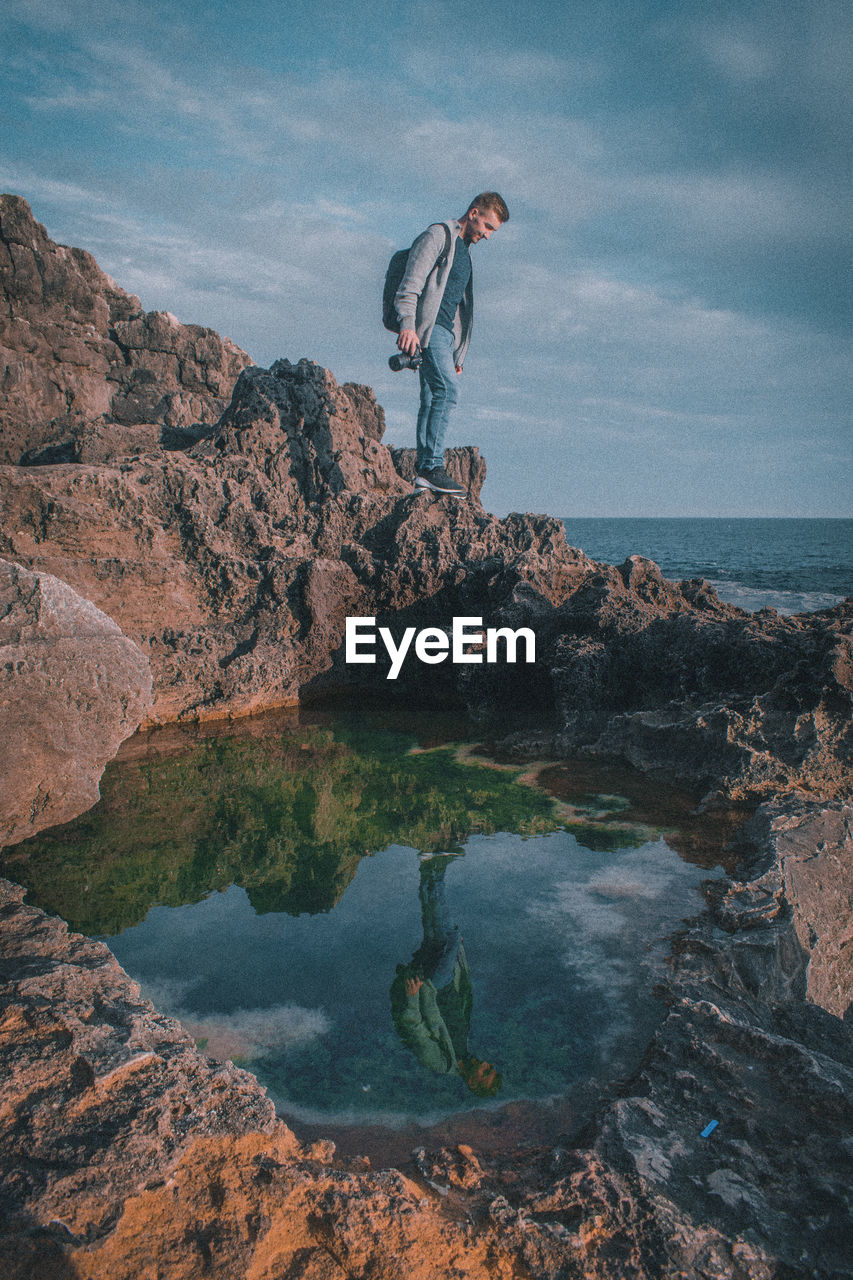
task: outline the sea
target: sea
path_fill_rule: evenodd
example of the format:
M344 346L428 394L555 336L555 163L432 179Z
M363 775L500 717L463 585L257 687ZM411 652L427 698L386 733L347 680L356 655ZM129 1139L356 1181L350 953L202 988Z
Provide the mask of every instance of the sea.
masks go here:
M853 518L612 518L563 518L569 544L582 550L591 558L618 565L634 553L656 561L667 579L703 578L712 583L722 600L753 612L769 606L784 614L817 611L831 607L853 593Z

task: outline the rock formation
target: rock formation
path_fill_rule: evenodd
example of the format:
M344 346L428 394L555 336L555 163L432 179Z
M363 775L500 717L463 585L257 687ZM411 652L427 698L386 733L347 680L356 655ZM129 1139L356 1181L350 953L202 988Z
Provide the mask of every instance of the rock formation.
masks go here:
M60 580L0 560L0 710L2 714L3 766L0 775L0 844L7 846L69 819L97 801L99 776L122 742L138 725L150 700L151 680L149 665L136 646L124 637L116 624Z
M25 456L35 461L101 461L128 456L156 442L174 446L199 436L200 424L214 424L225 406L238 372L250 359L230 341L201 326L180 324L169 313L144 313L137 297L125 293L102 271L89 253L53 243L21 197L2 195L0 207L0 462L19 463Z
M771 609L755 615L722 604L706 582L667 582L653 563L635 555L618 568L600 565L552 611L538 607L549 698L554 706L556 729L551 749L559 753L581 752L624 759L646 771L662 774L730 799L773 794L800 787L824 796L849 797L853 771L853 600L821 613L784 618ZM468 699L487 715L501 672L490 675L478 696L475 677L469 677ZM512 619L520 618L523 610L513 606L499 611Z
M491 517L476 500L484 466L474 451L456 450L449 466L473 486L467 504L415 494L403 477L412 457L381 445L382 414L368 388L338 385L330 374L307 362L279 361L271 370L245 369L213 436L184 451L158 448L122 463L0 468L5 517L0 554L63 578L113 618L149 657L154 675L153 720L233 714L296 701L329 681L385 681L386 670L344 668L342 646L346 615L375 615L393 624L449 625L453 615L482 616L487 625L534 626L540 651L535 671L504 667L410 670L398 683L442 680L484 718L499 705L506 729L530 716L525 701L548 713L551 750L584 750L622 757L708 789L740 796L802 786L838 796L849 789L853 684L850 605L793 619L746 613L720 602L706 583L667 583L654 565L635 556L619 569L594 563L567 546L560 521L540 516Z
M259 369L217 335L144 312L82 252L53 245L18 197L1 198L3 414L2 510L4 691L22 763L7 774L6 836L86 807L104 762L141 715L155 721L244 714L356 680L389 690L384 668L347 668L341 648L346 616L366 613L391 626L448 624L458 614L537 631L536 666L429 667L429 685L462 700L513 752L583 752L620 757L718 796L768 800L752 824L753 857L739 879L710 886L708 911L679 938L661 995L668 1012L637 1077L601 1113L582 1141L488 1162L467 1149L418 1154L418 1178L337 1163L328 1144L301 1149L246 1073L206 1062L179 1029L146 1004L103 947L70 934L3 885L0 959L6 983L2 1006L4 1263L9 1276L399 1277L746 1277L757 1280L851 1275L844 1233L849 1224L851 1072L850 798L853 605L791 619L724 606L704 582L667 583L653 564L636 557L614 569L567 547L561 522L541 516L490 517L478 501L485 467L475 450L453 450L448 468L470 488L468 503L411 493L412 453L383 446L383 413L368 387L344 384L306 360ZM394 692L424 697L424 671L411 664ZM146 712L146 658L153 674L152 706ZM47 745L63 763L41 765Z
M159 450L118 465L57 465L0 469L5 515L0 547L10 558L59 574L111 616L150 658L156 682L152 719L237 713L296 701L304 685L329 666L329 654L340 646L346 614L367 611L378 598L392 608L396 586L406 602L434 592L448 552L458 569L464 550L448 546L441 513L424 511L375 435L378 408L364 389L339 388L331 375L304 360L295 367L282 360L270 371L246 370L213 439L185 452ZM394 535L414 549L430 523L440 532L441 542L426 565L400 564L395 582L383 574L382 547ZM498 522L479 512L474 523L486 533L480 555L514 552ZM527 550L521 529L515 554ZM462 472L469 461L463 454L456 469Z
M383 446L384 416L369 387L344 384L307 360L239 371L247 356L226 352L216 336L139 312L85 253L53 245L19 198L3 197L0 223L11 260L9 342L41 333L25 367L58 384L59 332L76 334L79 384L64 383L77 441L62 464L44 438L33 454L43 465L0 468L4 512L0 555L62 578L116 621L150 659L154 676L153 720L243 713L295 701L332 680L386 679L384 670L345 670L341 647L347 614L441 626L457 615L482 616L487 625L535 626L540 652L535 672L492 668L428 669L429 683L457 689L479 716L499 704L506 731L529 723L531 702L540 721L550 720L552 751L583 750L616 756L737 797L805 786L826 795L847 795L853 761L851 607L790 619L723 606L706 583L667 583L653 564L635 556L619 569L594 563L567 545L560 521L534 516L491 517L478 502L486 467L474 449L451 450L447 465L471 492L467 503L412 493L413 453ZM226 410L201 438L188 425L179 449L155 421L177 428L199 402L181 396L202 383L219 395L200 406L213 417L236 378ZM13 441L17 409L47 399L24 380L19 398L13 364L3 436ZM144 412L129 411L130 382L143 370L154 379ZM134 357L129 363L102 362L106 330ZM165 386L173 408L151 408ZM417 686L422 672L408 670L406 679Z

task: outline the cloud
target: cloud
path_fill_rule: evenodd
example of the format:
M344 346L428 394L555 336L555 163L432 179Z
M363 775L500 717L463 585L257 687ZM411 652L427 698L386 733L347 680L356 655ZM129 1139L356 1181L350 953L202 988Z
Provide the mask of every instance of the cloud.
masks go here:
M701 898L695 886L695 871L679 861L662 839L623 853L592 873L584 884L576 877L554 885L547 898L537 898L527 904L525 913L557 936L563 931L570 942L563 956L563 964L576 980L600 989L607 998L619 1002L632 988L649 983L648 970L660 966L663 957L655 945L669 937L682 919L701 910ZM621 938L620 946L614 949L613 938Z
M759 83L763 90L818 107L824 102L827 89L831 90L833 100L837 92L849 105L850 97L849 71L853 49L853 14L845 0L811 0L806 2L788 4L783 8L744 6L739 13L736 9L725 17L718 17L709 11L699 20L686 16L683 28L688 46L691 40L713 69L734 87L752 91Z
M26 165L19 164L13 159L0 155L0 185L6 191L14 194L26 192L30 201L41 198L56 203L62 207L77 209L83 206L97 211L108 207L108 202L101 191L72 182L49 178Z
M690 369L709 377L725 358L727 379L735 367L753 369L777 348L782 334L772 323L724 308L709 306L703 300L584 268L562 271L529 261L511 264L502 282L492 282L488 304L495 314L492 323L504 336L521 330L543 345L551 344L561 353L597 352L617 346L624 348L623 368L638 368L650 377L663 359L670 368Z
M81 30L104 25L130 24L156 20L161 7L143 0L7 0L8 17L51 31Z
M751 85L768 77L777 67L777 61L771 48L766 40L749 31L739 30L730 26L725 28L709 28L701 34L701 44L711 64L726 77L738 83Z
M844 219L840 193L807 185L804 176L787 175L754 167L749 170L731 168L724 172L692 174L662 174L632 178L624 183L620 198L627 204L644 207L646 214L678 242L692 244L701 254L704 245L758 244L766 256L768 245L823 240L831 243L850 234Z
M510 48L488 42L488 37L478 36L476 58L461 66L454 56L454 43L458 30L452 25L450 34L446 31L442 34L447 41L447 56L442 57L436 48L436 38L404 46L399 61L413 85L434 98L462 91L470 99L482 99L484 95L491 95L490 100L504 103L508 95L519 92L525 93L535 84L540 95L548 92L561 97L567 85L582 86L596 85L606 77L604 69L593 58L576 58L546 50L518 47Z
M204 1052L219 1060L251 1060L259 1058L273 1050L308 1044L328 1033L331 1026L326 1015L321 1009L310 1009L294 1005L283 1005L261 1009L241 1009L228 1014L214 1013L199 1016L189 1012L178 1010L174 1014L193 1038L205 1042Z
M239 1059L249 1061L263 1056L271 1050L307 1044L328 1034L331 1023L322 1009L289 1004L261 1008L239 1009L228 1013L216 1012L201 1014L192 1008L192 992L202 984L202 979L186 980L158 978L141 983L141 991L144 997L176 1019L195 1040L205 1042L204 1049L208 1055L222 1061Z
M535 0L524 10L499 0L485 25L450 25L446 6L419 3L401 23L390 4L368 0L356 32L347 5L330 0L319 24L296 6L285 33L266 0L240 15L221 5L199 27L193 7L91 0L8 0L9 39L0 54L5 80L6 186L30 199L53 237L84 246L144 304L226 332L262 363L308 354L344 377L375 384L400 439L411 434L413 382L389 375L377 317L379 288L387 257L432 218L456 214L478 187L496 187L507 197L513 216L494 244L476 252L477 320L461 408L489 453L491 478L515 485L503 432L515 419L531 441L625 439L630 433L665 450L660 465L675 466L685 437L731 444L729 494L744 466L737 435L770 437L782 425L787 460L847 424L850 295L840 276L849 252L851 12L833 0L792 4L784 15L736 0L723 12L651 9L642 20L611 3L603 11L559 10ZM613 475L628 464L611 454Z

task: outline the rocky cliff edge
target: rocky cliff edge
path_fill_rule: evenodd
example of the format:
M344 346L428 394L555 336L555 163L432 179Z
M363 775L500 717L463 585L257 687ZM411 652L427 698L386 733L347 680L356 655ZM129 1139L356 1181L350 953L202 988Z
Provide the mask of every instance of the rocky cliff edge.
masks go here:
M86 251L54 243L21 196L0 195L0 462L84 460L101 461L149 442L177 443L217 420L226 404L238 372L251 362L247 354L213 331L196 325L183 325L167 312L144 312L138 298L119 288Z
M113 619L147 656L153 673L152 721L242 714L303 699L334 683L371 682L385 693L423 696L426 685L463 700L482 721L498 706L505 732L547 726L549 749L619 756L707 790L740 797L802 787L828 797L849 795L853 750L853 605L791 619L724 606L705 582L666 582L654 564L635 556L619 568L598 564L567 544L561 521L536 515L490 516L479 502L486 467L474 448L450 450L447 465L469 492L467 502L412 492L413 453L383 445L384 415L369 387L337 383L331 373L304 359L260 369L209 332L143 313L83 252L53 245L20 197L0 197L4 292L6 416L0 423L10 457L19 417L28 417L31 448L0 470L0 557L64 580ZM391 689L385 669L346 666L343 644L346 617L360 614L393 624L449 628L454 616L481 616L485 626L530 626L537 634L536 666L428 667L412 662ZM73 422L64 444L56 435L59 419L32 409L47 402L27 378L62 384ZM141 369L150 388L146 431L138 433L121 406ZM120 346L134 324L154 345ZM184 435L163 435L178 403ZM73 364L88 389L61 382ZM111 442L96 459L92 431ZM159 363L171 343L177 365Z

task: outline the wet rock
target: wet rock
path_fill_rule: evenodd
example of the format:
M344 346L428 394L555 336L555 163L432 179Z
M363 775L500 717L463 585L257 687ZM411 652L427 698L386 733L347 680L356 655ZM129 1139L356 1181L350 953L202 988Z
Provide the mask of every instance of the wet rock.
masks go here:
M0 770L0 846L12 844L48 827L68 820L97 801L99 777L122 741L136 729L150 701L151 673L145 657L116 624L60 580L43 573L33 573L18 565L0 560L0 706L3 729L3 766Z
M823 612L787 618L771 613L752 615L720 602L706 582L666 582L654 564L634 556L620 568L597 565L555 609L540 612L541 660L551 685L557 727L551 749L624 759L638 768L737 799L803 788L826 796L849 797L853 775L853 601ZM490 705L506 705L495 685L502 673L477 672L469 676L465 694L486 720ZM518 626L519 609L505 613Z

